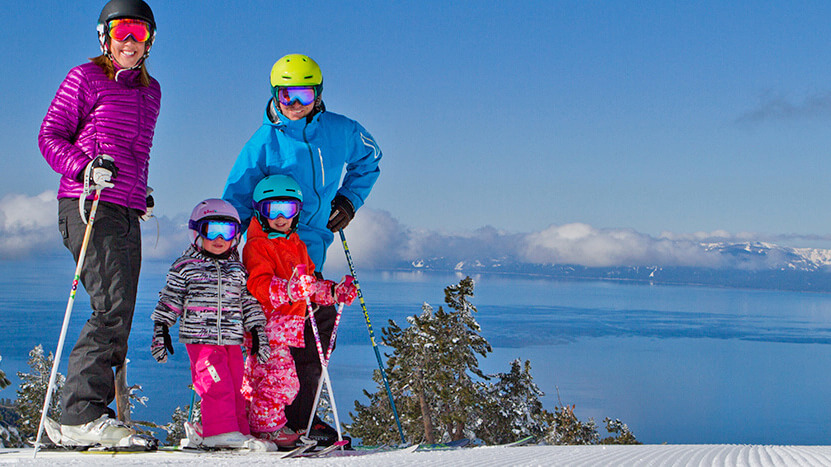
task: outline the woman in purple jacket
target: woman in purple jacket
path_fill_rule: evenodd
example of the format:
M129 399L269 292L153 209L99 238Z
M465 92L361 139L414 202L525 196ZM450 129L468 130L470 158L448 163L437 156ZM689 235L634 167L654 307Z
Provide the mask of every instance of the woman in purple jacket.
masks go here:
M62 391L62 418L60 427L55 421L47 421L47 432L54 443L77 446L117 445L136 432L114 419L115 413L109 406L115 398L114 369L125 361L137 291L141 259L140 217L149 213L152 204L147 185L149 155L160 106L160 85L148 74L145 63L155 36L156 24L151 8L143 0L112 0L103 7L97 27L102 54L89 62L71 69L59 88L44 118L38 138L40 150L48 163L61 176L59 191L59 228L64 244L78 261L91 201L84 198L93 190L101 186L100 201L80 280L91 298L92 315L83 328L69 358L67 379Z

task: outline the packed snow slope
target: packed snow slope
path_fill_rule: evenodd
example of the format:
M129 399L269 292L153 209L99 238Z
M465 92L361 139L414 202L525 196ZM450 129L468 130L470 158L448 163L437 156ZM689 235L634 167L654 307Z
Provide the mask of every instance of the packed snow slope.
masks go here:
M36 459L32 459L33 449L0 449L0 463L11 463L23 465L82 465L86 466L103 465L146 465L207 466L234 466L244 464L317 467L324 466L388 467L429 465L440 466L702 466L831 466L831 446L696 445L640 445L636 446L535 446L513 447L480 447L446 451L404 453L400 452L377 453L365 456L317 459L280 459L278 453L242 453L228 452L206 453L162 452L114 454L110 453L40 452Z

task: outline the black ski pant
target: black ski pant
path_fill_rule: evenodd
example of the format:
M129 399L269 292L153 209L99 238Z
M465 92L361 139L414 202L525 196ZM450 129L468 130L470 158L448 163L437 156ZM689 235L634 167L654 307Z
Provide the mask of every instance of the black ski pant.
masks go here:
M318 384L322 373L320 361L310 320L306 319L304 330L304 348L291 348L291 353L294 360L300 386L299 391L295 399L285 410L288 427L296 431L305 431L310 418ZM335 306L320 306L314 315L319 330L322 347L324 354L328 348L330 337L332 333L337 312Z
M95 420L105 413L114 418L116 413L109 407L115 397L114 367L121 365L125 360L136 299L141 260L141 241L138 211L112 203L100 202L94 222L80 279L90 298L92 314L82 329L76 343L69 356L67 378L62 391L62 424L79 425ZM59 228L65 246L71 251L77 263L86 227L79 214L78 199L65 198L59 200ZM87 201L87 215L93 202Z

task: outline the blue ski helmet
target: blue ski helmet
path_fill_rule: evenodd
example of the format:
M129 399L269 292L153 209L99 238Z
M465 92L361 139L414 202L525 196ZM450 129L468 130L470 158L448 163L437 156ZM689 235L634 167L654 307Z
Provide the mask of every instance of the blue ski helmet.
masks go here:
M268 232L270 229L268 221L260 212L260 203L266 200L275 199L293 199L299 201L302 209L303 195L299 184L292 177L285 175L269 175L258 182L254 189L253 196L253 207L255 215L261 226ZM293 218L292 231L295 230L299 221L300 214L299 213Z

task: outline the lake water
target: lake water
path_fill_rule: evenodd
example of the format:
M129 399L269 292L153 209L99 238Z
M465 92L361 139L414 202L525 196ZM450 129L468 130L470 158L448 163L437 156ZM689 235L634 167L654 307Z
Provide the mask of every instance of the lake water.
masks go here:
M485 275L476 277L477 320L495 351L479 363L486 373L506 372L512 359L530 360L535 381L546 394L543 404L551 411L558 402L576 405L576 414L582 421L592 416L600 425L606 416L626 422L642 443L829 444L826 428L831 416L831 295L808 293L567 281ZM0 306L4 327L0 343L1 367L15 384L0 391L0 397L16 398L16 371L28 371L27 352L39 343L49 352L55 352L74 268L69 255L23 262L0 261ZM190 404L188 361L183 344L175 343L176 352L167 364L157 364L148 353L152 324L149 319L170 262L145 260L129 353L128 382L141 384L149 406L136 408L133 419L167 423L175 407ZM444 288L462 278L453 274L357 271L377 338L390 318L402 325L406 316L420 313L422 303L443 306ZM347 419L356 399L366 403L362 389L376 390L370 374L378 367L361 310L357 303L345 310L330 370L341 419ZM66 357L90 311L86 294L78 293L60 371L65 374Z

